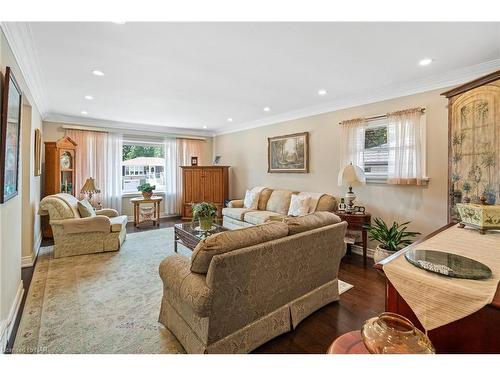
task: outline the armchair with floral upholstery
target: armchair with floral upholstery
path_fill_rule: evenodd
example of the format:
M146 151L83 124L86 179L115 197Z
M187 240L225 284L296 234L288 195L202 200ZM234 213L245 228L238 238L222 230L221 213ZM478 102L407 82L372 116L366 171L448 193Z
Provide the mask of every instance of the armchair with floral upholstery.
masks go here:
M55 258L78 255L114 251L118 251L126 237L126 230L127 216L120 216L116 210L112 209L97 210L93 216L82 218L78 209L78 200L74 196L67 194L62 193L44 197L40 203L39 215L49 215L49 220L54 238L54 250L53 254Z

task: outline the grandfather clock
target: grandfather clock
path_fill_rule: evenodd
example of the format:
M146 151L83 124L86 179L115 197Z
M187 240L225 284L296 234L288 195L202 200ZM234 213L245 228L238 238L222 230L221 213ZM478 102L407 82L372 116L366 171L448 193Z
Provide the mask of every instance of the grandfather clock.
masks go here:
M75 158L77 150L77 145L70 137L63 137L54 142L45 142L45 163L44 186L44 196L60 193L67 193L76 196L75 189ZM52 233L51 228L48 222L48 217L43 217L42 224L44 237L52 238Z

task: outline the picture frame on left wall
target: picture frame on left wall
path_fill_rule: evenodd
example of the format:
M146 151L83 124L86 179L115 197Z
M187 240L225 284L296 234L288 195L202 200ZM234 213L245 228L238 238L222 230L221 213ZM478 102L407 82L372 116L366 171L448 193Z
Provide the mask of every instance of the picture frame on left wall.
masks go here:
M4 203L16 196L17 196L19 187L19 163L20 141L21 116L22 100L22 92L18 84L10 67L6 67L2 90L0 138L0 203Z

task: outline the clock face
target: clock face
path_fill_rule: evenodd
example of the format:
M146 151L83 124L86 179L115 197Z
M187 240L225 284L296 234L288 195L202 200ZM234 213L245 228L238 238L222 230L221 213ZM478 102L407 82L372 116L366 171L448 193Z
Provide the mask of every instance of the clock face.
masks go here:
M70 169L71 167L71 155L68 153L66 152L62 154L60 158L60 164L62 169Z

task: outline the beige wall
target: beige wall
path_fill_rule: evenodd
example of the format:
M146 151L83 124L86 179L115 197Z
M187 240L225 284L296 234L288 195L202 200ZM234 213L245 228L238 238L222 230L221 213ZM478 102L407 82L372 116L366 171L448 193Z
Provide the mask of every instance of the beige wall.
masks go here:
M70 124L57 123L49 122L43 122L43 127L44 141L55 141L64 136L65 132L62 126ZM203 154L199 156L200 158L200 163L211 165L213 158L212 154L213 149L212 138L208 138L204 143ZM128 216L131 221L133 218L133 206L131 202L130 204L130 199L135 196L140 196L140 194L138 193L134 195L128 195L122 198L122 214ZM163 216L165 209L165 205L163 200L160 206L160 210Z
M19 195L0 205L0 345L2 350L12 327L12 321L14 317L23 292L21 278L21 267L22 257L26 255L27 259L33 258L33 249L36 243L36 239L40 238L40 219L34 215L38 207L40 194L40 177L33 177L33 162L34 146L32 141L35 129L41 127L41 118L36 106L32 105L33 101L22 74L3 33L0 31L0 66L3 75L6 66L10 66L23 92L23 104L28 105L21 114L26 118L22 118L21 127L21 137L19 175Z
M369 212L388 221L412 221L411 229L427 234L446 223L447 187L447 100L439 94L443 91L439 90L333 112L229 134L217 136L214 142L214 154L223 156L220 163L231 166L230 193L231 198L243 197L246 188L259 185L297 190L319 192L327 192L337 196L346 194L344 189L337 186L337 177L339 169L339 121L364 116L372 116L411 107L422 106L427 108L427 168L430 182L428 187L394 186L379 184L368 184L354 189L358 197L357 204L365 205ZM310 131L310 174L267 174L267 137L282 135Z

